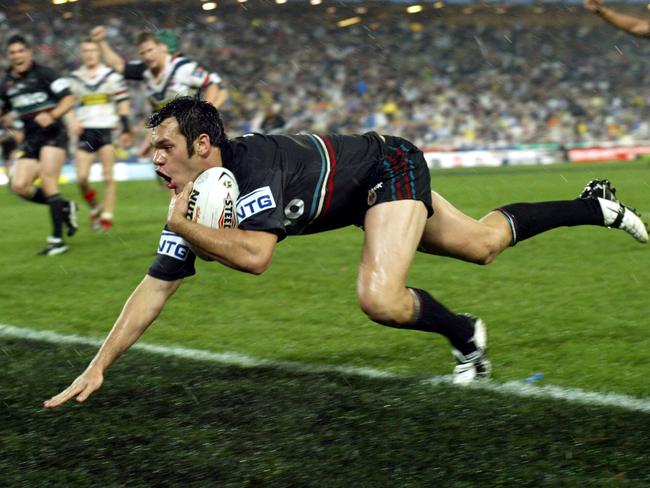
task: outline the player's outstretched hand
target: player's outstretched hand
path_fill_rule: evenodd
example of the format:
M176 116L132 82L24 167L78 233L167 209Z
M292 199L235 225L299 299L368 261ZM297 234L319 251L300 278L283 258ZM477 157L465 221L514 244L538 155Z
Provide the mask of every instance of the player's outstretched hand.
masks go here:
M57 395L44 402L43 406L46 408L55 408L61 405L76 396L77 402L84 402L88 397L102 386L103 380L103 374L95 369L87 369L78 377L74 381L70 386Z
M602 0L584 0L584 7L593 12L597 12L603 7L603 3Z
M167 225L170 230L175 231L176 224L185 220L187 215L189 199L193 186L193 182L189 181L185 186L181 192L173 197L170 203L167 221Z
M90 32L90 36L92 41L95 42L100 42L106 39L106 31L105 27L100 25L93 28Z

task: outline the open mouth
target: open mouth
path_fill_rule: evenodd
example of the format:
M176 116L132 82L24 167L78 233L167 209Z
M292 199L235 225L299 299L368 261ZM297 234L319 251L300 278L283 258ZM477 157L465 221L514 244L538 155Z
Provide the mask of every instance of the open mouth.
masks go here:
M172 183L172 178L166 175L161 172L156 170L156 174L164 180L167 187L167 188L172 189L176 188L175 187Z

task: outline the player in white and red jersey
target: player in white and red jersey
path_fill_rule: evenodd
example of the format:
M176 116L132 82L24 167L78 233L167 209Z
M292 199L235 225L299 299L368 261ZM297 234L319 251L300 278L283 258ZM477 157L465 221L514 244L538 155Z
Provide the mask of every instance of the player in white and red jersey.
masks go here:
M132 140L129 119L129 94L123 76L101 63L100 47L90 39L85 39L81 44L82 66L71 74L71 89L77 100L76 110L70 116L70 130L79 136L76 158L77 179L82 195L90 207L91 223L96 230L106 231L112 228L115 205L116 188L113 176L113 168L115 161L115 151L111 134L120 126L120 146L131 146ZM104 183L104 202L98 203L96 190L90 186L89 179L90 166L98 155L102 164Z

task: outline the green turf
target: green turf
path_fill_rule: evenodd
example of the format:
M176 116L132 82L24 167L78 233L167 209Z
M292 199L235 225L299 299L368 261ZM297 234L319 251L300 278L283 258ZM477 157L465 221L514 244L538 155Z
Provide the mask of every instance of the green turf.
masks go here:
M495 380L519 380L541 371L544 383L607 392L611 391L641 396L647 395L647 379L650 375L649 341L647 332L650 250L620 231L594 227L557 230L518 245L489 266L481 267L444 258L418 255L408 284L427 289L454 310L477 313L488 322ZM448 374L453 365L447 343L439 336L383 328L368 321L356 306L355 281L363 233L352 228L319 235L290 238L278 245L271 269L260 278L239 273L214 263L198 263L198 276L188 279L144 338L148 342L243 353L265 358L318 363L368 366L408 374ZM115 228L110 234L96 235L85 227L71 241L71 252L54 258L34 257L48 232L47 207L24 203L3 189L0 193L0 220L3 231L1 254L0 323L101 337L109 330L124 301L151 264L165 216L168 197L154 182L120 183ZM622 200L650 213L650 164L630 163L442 171L432 172L433 186L468 214L478 217L500 204L518 201L574 198L591 177L609 177L618 188ZM67 197L78 193L73 186L62 187Z
M0 486L37 488L46 486L105 487L254 487L518 487L647 486L650 481L650 415L611 408L579 406L565 402L519 399L445 386L432 387L414 380L374 380L336 374L299 374L264 368L240 369L131 351L115 365L103 388L88 403L46 412L40 406L41 400L69 381L71 370L81 370L93 348L6 339L0 340L2 400L0 407Z

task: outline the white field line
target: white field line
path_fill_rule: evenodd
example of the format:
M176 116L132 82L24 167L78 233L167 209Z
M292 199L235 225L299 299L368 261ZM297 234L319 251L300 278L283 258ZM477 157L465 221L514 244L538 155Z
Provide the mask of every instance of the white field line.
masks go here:
M336 373L371 378L391 378L418 379L419 377L399 374L372 368L330 365L314 365L297 362L269 360L237 353L225 352L221 353L182 347L171 347L137 342L131 349L172 357L182 358L247 368L254 367L270 367L286 371L301 373ZM491 381L480 381L464 387L469 389L492 392L509 396L560 400L587 405L613 407L639 412L650 413L650 398L638 398L623 394L594 392L573 388L567 388L548 385L537 385L520 381L513 381L502 383ZM103 341L89 337L32 329L0 324L0 338L5 337L41 341L57 344L77 344L98 347ZM451 376L435 376L422 380L422 383L433 385L451 385Z

